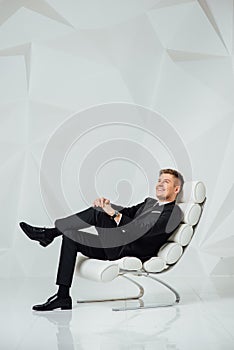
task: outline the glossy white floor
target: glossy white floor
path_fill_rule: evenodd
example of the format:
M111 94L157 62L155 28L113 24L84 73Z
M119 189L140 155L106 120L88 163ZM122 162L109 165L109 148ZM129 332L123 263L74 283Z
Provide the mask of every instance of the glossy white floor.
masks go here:
M111 306L124 305L124 302L112 302L76 305L76 297L103 297L132 294L136 291L134 286L129 286L128 281L115 281L105 284L90 282L76 277L72 289L72 293L74 305L72 311L55 311L44 313L36 313L31 310L31 305L43 302L57 290L52 279L44 278L21 280L16 279L12 280L1 279L0 302L0 349L5 350L53 349L66 350L89 349L112 350L121 349L146 350L155 349L159 350L172 349L180 350L195 349L229 350L234 349L234 319L233 315L234 303L234 277L228 277L198 278L194 279L169 277L163 279L169 282L180 292L181 302L176 306L168 308L142 310L119 312L113 312ZM168 301L173 297L170 292L143 277L139 277L146 287L145 303ZM135 300L129 304L139 304Z

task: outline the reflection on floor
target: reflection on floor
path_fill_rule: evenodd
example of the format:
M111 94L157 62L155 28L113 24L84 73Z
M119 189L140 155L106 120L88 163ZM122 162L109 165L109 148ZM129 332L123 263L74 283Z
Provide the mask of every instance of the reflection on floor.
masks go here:
M97 350L128 350L149 350L153 349L162 350L168 349L181 350L195 349L234 350L234 319L233 315L234 299L234 277L206 277L193 279L185 277L167 278L166 281L172 284L179 292L181 296L181 303L175 307L119 312L113 312L112 307L117 305L122 306L124 302L111 302L88 304L76 304L76 298L105 297L134 294L136 290L125 281L115 281L104 284L92 282L76 278L72 287L73 307L72 311L33 312L30 306L44 301L56 291L52 279L44 278L17 280L1 279L0 304L0 318L1 326L0 349L9 350L35 350L39 349L78 350ZM173 296L160 285L152 290L152 284L143 282L146 287L145 303L169 301ZM138 301L131 301L130 305L138 304Z

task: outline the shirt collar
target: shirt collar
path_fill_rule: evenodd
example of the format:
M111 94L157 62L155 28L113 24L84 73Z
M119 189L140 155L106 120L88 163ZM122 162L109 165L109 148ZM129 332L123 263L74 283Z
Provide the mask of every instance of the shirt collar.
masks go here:
M168 203L171 203L169 202L161 202L159 201L157 202L159 206L164 205Z
M164 202L157 200L156 204L158 204L160 206L164 205L168 203L173 203L170 201Z

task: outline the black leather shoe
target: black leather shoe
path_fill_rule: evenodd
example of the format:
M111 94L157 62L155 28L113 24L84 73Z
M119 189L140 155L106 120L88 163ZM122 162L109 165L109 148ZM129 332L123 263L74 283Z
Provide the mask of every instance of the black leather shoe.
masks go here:
M20 226L23 231L31 240L35 240L39 242L43 247L45 247L51 243L55 237L52 237L52 234L48 234L51 233L56 229L50 228L48 228L34 227L24 222L20 222Z
M55 309L68 310L72 309L72 300L70 296L66 298L61 298L56 294L55 294L47 300L44 304L36 305L35 305L31 308L36 311L51 311Z

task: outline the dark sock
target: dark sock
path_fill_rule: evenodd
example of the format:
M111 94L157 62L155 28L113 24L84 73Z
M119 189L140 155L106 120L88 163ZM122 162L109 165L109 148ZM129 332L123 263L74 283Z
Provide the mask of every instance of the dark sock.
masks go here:
M62 235L62 231L61 233L57 228L48 228L46 233L47 237L48 237L52 239L53 239L58 236Z
M59 285L58 291L57 295L58 293L58 297L62 298L66 298L69 297L69 293L70 287L63 285Z

